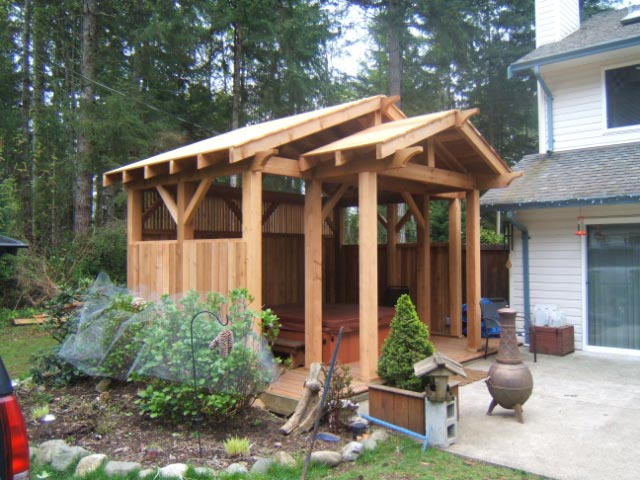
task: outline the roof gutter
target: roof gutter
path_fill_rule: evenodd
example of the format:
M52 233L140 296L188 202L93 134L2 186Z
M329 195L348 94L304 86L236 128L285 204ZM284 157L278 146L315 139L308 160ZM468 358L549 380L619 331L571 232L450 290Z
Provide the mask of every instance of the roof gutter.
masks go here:
M553 117L553 96L546 82L542 76L539 65L534 65L533 71L536 78L545 95L546 114L547 152L553 152L554 148L554 140Z
M627 38L574 50L567 52L515 63L508 66L508 78L511 78L516 72L530 69L539 66L551 64L584 57L608 52L634 46L640 45L640 36L637 37Z
M530 330L531 320L530 297L529 264L529 234L527 228L523 225L517 222L513 217L513 211L508 211L507 216L514 227L515 227L521 232L522 242L523 272L523 292L524 314L525 342L530 344Z

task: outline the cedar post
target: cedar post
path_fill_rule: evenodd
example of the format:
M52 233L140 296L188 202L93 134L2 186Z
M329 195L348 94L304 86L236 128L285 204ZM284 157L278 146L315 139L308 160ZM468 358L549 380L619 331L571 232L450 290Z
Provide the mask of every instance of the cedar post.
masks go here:
M183 293L185 287L184 276L184 272L187 271L187 265L188 259L184 257L184 241L194 239L194 221L186 222L186 210L195 190L195 186L191 183L180 181L177 186L177 239L176 254L177 258L176 271L176 292L169 293Z
M417 235L418 245L417 284L418 291L417 300L417 312L422 322L430 327L432 326L431 311L431 281L430 255L431 251L430 234L430 224L429 211L430 201L429 196L424 195L420 207L421 212L424 222L424 227L418 227Z
M467 306L467 327L468 349L471 351L479 351L481 348L481 323L480 302L481 282L480 267L480 217L479 194L479 190L472 190L467 192L466 197L467 206L466 221L466 274Z
M397 204L387 204L387 228L387 286L396 286L400 284L398 273L397 258L397 234L396 230L397 218Z
M449 203L449 304L450 334L455 337L462 337L462 264L461 225L461 208L459 199L452 199Z
M308 369L314 362L322 362L322 260L322 229L323 225L322 208L322 183L316 179L306 182L305 192L304 215L305 247L305 365Z
M139 287L139 276L138 253L137 246L133 246L137 242L142 241L142 232L143 222L142 218L143 210L143 190L137 189L128 189L127 216L127 286L130 291L138 291Z
M359 208L359 341L361 374L364 380L370 380L377 377L378 345L378 283L377 226L377 174L373 172L362 172L358 174Z
M253 310L257 311L261 310L263 305L262 298L262 172L247 170L242 173L242 238L246 245L246 287L249 293L254 297ZM261 326L257 318L254 318L254 331L261 333Z

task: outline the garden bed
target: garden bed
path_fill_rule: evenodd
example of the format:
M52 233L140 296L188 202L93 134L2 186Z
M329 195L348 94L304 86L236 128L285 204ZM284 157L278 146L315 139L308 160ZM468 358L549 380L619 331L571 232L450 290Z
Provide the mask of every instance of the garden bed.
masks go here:
M141 462L144 467L158 466L176 462L181 462L220 468L233 462L242 461L252 464L257 457L272 457L279 449L294 455L305 452L308 445L308 435L298 435L284 436L277 430L285 423L284 419L255 406L220 422L203 421L201 426L202 458L198 456L198 444L195 427L188 422L175 423L159 419L152 420L139 415L135 401L141 384L117 382L112 384L107 392L99 393L95 389L97 380L93 379L65 388L19 387L18 393L25 417L30 443L36 445L50 439L64 439L70 444L82 446L93 452L106 454L112 459ZM252 445L249 454L242 458L230 458L224 450L223 442L231 436L247 437ZM30 417L32 409L48 402L50 413L57 417L49 426L39 424ZM339 450L350 439L345 439L337 444L318 442L315 448Z

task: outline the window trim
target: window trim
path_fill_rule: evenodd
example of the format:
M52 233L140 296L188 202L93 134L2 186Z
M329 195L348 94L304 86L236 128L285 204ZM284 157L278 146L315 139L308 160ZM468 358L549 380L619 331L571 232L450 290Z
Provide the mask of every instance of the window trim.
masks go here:
M607 119L608 117L607 91L606 86L606 72L610 70L614 70L640 64L640 60L634 59L625 62L607 65L601 68L601 81L602 103L602 129L605 134L640 130L640 118L636 124L609 128Z

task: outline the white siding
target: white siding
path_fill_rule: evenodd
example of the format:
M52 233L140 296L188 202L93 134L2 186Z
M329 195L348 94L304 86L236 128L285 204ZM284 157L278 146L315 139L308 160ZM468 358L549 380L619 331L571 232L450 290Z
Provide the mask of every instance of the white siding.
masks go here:
M542 68L542 74L553 95L554 150L559 151L632 142L640 140L640 126L611 130L606 129L605 114L604 69L640 62L640 47L631 47L617 51L546 66ZM546 151L546 142L544 124L546 117L542 100L539 104L540 113L539 118L541 124L539 140L541 152Z
M556 42L564 38L578 29L580 24L579 4L579 0L536 0L535 5L536 31L536 48L546 44Z
M515 220L527 228L529 233L530 304L532 313L535 304L555 304L567 315L567 323L574 326L576 349L583 349L583 336L585 325L584 298L585 275L583 270L584 238L575 235L577 224L577 216L581 213L586 218L610 218L640 215L640 205L630 205L585 207L581 211L577 208L565 208L516 211ZM524 312L523 287L522 241L520 232L514 228L514 248L511 254L510 282L511 304L519 313Z

